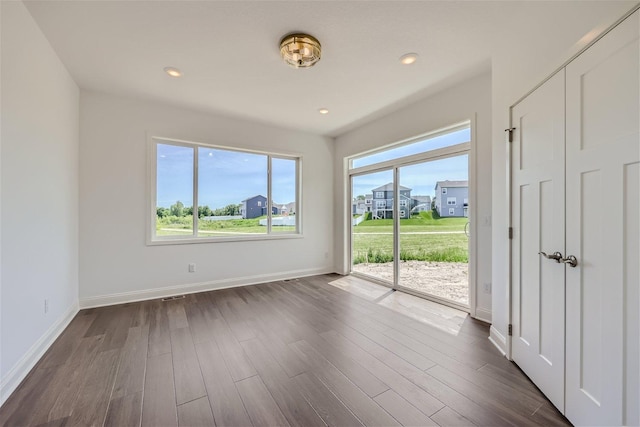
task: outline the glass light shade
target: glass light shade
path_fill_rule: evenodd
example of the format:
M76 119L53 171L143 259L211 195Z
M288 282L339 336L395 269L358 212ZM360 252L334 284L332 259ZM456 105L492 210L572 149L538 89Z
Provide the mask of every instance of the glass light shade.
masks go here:
M280 47L281 56L287 64L295 68L306 68L314 65L321 59L321 46L318 40L312 36L305 34L291 34L286 36L281 40Z

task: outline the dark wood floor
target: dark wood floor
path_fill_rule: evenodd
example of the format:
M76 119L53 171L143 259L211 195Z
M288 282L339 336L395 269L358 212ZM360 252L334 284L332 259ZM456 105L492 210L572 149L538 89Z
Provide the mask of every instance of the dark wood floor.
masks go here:
M564 425L568 423L515 366L502 357L488 341L488 326L467 317L456 334L411 318L330 284L342 276L326 275L287 281L188 295L183 299L165 302L158 300L81 311L12 396L0 410L0 424L8 426L50 425L167 426L227 425L259 426L456 425Z

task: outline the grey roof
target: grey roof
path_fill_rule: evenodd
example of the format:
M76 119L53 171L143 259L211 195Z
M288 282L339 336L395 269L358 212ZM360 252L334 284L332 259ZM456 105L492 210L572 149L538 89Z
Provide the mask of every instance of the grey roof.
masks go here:
M393 183L389 183L387 184L377 188L375 188L372 190L373 192L378 191L394 191L394 188ZM410 191L412 189L403 186L399 186L399 188L401 191L408 190Z
M437 186L449 188L456 187L468 187L468 182L467 180L461 181L452 181L447 180L443 181L438 181L435 188L439 187Z
M412 199L414 199L418 201L419 202L430 202L431 200L431 196L427 195L426 196L420 195L416 195L418 196L412 196Z

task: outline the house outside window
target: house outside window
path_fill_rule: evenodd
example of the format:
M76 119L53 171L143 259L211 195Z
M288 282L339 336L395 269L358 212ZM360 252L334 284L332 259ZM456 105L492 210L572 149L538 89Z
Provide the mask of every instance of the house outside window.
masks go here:
M381 192L376 192L375 194L375 198L380 199L380 198L384 198L384 192L380 191Z
M402 207L406 207L407 203L407 201L403 199L401 200L400 201L400 206Z
M447 200L447 205L455 205L457 204L457 200L456 197L448 197Z
M447 188L442 188L442 194L447 194Z
M376 207L379 208L385 208L386 206L386 201L382 200L383 201L377 201L376 203Z
M449 216L451 216L455 215L455 208L449 208Z

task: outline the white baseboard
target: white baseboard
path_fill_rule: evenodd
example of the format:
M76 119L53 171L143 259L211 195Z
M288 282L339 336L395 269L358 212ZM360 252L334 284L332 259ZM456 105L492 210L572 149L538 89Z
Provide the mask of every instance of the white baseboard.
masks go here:
M80 298L80 309L99 307L134 302L187 294L256 284L268 282L324 274L333 272L333 268L318 268L312 269L296 270L276 273L217 280L197 283L137 291L112 294L85 298Z
M476 308L476 310L474 318L483 322L491 324L492 322L492 312L489 310L484 309L480 308Z
M78 301L75 301L69 309L43 334L0 381L0 406L4 403L15 390L44 354L64 330L79 311Z
M494 345L501 353L502 355L506 357L507 342L505 336L503 335L492 325L490 328L490 334L489 339Z

